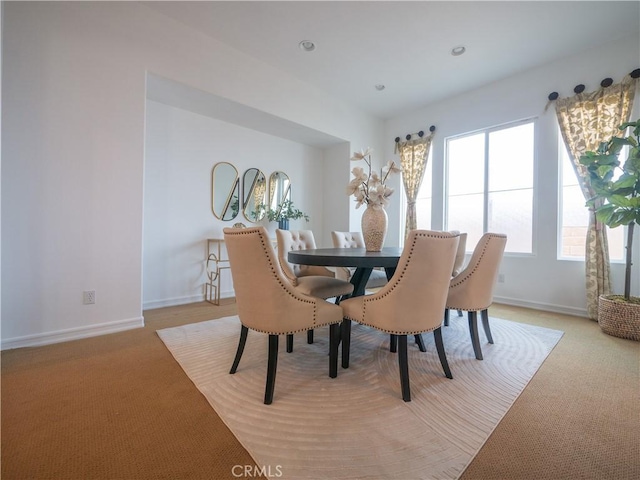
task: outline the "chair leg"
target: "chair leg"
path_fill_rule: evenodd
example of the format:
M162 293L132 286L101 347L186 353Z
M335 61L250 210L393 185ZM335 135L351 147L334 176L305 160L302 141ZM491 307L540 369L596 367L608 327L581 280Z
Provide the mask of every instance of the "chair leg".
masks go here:
M399 370L401 383L402 397L405 402L410 402L411 400L408 366L407 345L407 335L398 335L398 354Z
M278 351L278 344L279 336L270 333L269 337L268 358L267 375L265 393L264 404L272 404L275 384L277 363Z
M392 353L396 353L397 351L397 336L393 334L390 334L390 352Z
M416 334L415 336L414 334L415 341L418 346L420 351L422 352L426 352L426 348L421 334Z
M479 341L479 337L477 319L477 311L469 311L468 316L469 326L472 343L476 359L483 360L482 352Z
M494 343L491 332L489 322L488 310L486 309L485 309L481 311L481 316L484 330L489 343L492 344Z
M246 342L248 331L248 327L241 325L241 332L236 354L232 367L229 374L234 374L236 371L243 353Z
M314 331L315 330L311 329L307 331L307 343L309 344L313 344L314 340Z
M291 353L293 350L293 334L287 334L286 337L286 349L287 353Z
M349 368L350 345L351 329L351 320L347 319L343 319L341 326L342 359L342 368Z
M434 332L435 343L439 358L444 371L447 378L451 379L453 378L449 367L445 352L444 347L441 328L437 328Z
M332 379L337 377L338 353L338 345L339 347L341 333L340 324L331 324L329 333L330 337L330 356L329 375Z
M444 324L445 326L449 326L449 321L450 313L449 309L445 309L444 318Z

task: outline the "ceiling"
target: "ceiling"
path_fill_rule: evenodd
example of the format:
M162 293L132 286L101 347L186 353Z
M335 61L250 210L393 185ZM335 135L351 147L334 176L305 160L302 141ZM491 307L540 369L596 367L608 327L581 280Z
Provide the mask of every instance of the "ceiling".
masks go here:
M640 1L567 1L500 1L496 2L420 1L318 1L262 1L182 2L167 1L144 3L152 8L380 118L387 119L532 68L631 35L638 35L640 28ZM298 45L301 40L312 40L316 45L314 52L303 52ZM451 48L460 45L466 46L466 53L456 57L451 55ZM386 87L382 92L375 89L377 83ZM640 65L630 65L630 71Z

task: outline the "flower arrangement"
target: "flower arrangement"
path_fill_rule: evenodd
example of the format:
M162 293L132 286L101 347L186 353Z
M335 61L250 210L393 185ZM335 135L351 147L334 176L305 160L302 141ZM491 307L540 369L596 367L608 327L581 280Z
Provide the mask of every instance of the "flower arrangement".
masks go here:
M377 208L382 208L389 204L388 198L392 195L394 189L387 187L386 182L391 173L399 173L403 170L393 161L388 161L386 165L382 167L379 174L372 170L371 159L371 155L374 149L369 148L360 152L355 152L350 160L355 161L364 160L368 167L368 173L361 167L354 167L351 172L354 177L348 185L347 190L348 195L354 195L356 202L356 209L364 204Z

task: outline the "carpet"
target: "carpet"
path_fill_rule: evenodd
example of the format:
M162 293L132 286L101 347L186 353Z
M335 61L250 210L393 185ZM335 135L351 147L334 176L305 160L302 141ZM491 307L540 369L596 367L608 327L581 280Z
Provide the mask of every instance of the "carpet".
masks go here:
M265 475L285 479L454 479L459 477L560 339L563 333L559 331L492 318L491 326L495 344L490 346L481 332L484 361L475 360L466 320L453 314L450 327L443 327L443 336L453 380L444 377L431 333L423 335L428 352L423 353L411 342L409 360L412 402L402 402L396 355L388 351L388 336L366 326L353 323L350 369L340 369L335 380L328 377L328 328L316 329L314 345L306 344L306 334L296 334L293 353L286 353L282 336L273 405L263 405L267 354L267 335L251 331L236 375L229 375L240 331L240 324L237 316L186 325L157 331L159 336L189 377L249 453Z

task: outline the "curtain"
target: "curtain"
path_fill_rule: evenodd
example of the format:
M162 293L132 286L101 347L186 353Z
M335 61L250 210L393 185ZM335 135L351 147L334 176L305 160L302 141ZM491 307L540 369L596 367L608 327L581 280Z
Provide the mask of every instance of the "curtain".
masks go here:
M425 170L428 160L429 151L434 132L431 132L429 136L397 143L396 150L400 155L402 171L402 178L405 190L407 201L407 206L405 228L405 239L410 231L417 228L416 211L416 198L423 179Z
M583 194L586 201L595 194L590 184L586 167L579 164L579 158L587 151L596 151L600 143L620 134L618 126L629 120L636 84L636 80L627 75L621 82L589 93L582 93L566 98L558 99L556 103L556 112L562 136ZM597 319L598 296L609 294L611 289L607 236L604 226L596 220L595 209L590 209L585 252L587 307L589 318Z

